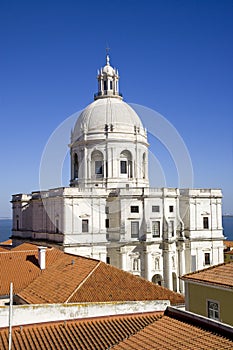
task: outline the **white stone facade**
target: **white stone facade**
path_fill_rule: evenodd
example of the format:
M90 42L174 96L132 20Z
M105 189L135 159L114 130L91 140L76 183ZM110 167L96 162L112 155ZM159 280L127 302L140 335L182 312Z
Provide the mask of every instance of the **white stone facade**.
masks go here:
M223 262L223 241L221 204L222 196L221 190L205 189L150 188L148 178L148 149L147 134L138 116L129 105L123 102L118 90L119 73L109 65L108 55L106 65L98 74L99 90L95 97L95 101L84 110L79 117L72 133L70 146L71 164L71 176L70 187L53 189L28 195L22 194L14 195L12 200L13 208L13 237L26 238L60 244L66 252L90 257L106 261L118 267L174 290L183 292L183 283L178 277L191 271Z

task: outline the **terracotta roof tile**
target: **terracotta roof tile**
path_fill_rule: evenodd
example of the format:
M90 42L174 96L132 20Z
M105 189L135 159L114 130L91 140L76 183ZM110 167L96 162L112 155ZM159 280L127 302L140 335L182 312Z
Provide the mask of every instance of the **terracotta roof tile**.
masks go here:
M9 294L9 285L12 280L14 293L21 297L25 302L37 304L44 303L88 302L109 301L126 301L149 300L170 300L171 304L179 304L184 303L184 297L179 294L162 287L154 284L140 277L135 276L110 265L104 263L97 260L68 254L54 248L47 248L46 253L46 269L41 271L38 264L38 246L30 243L25 243L18 246L0 253L1 271L2 281L0 289L1 295Z
M49 267L34 281L18 294L24 300L28 303L38 304L43 303L88 302L123 301L152 300L170 300L172 304L180 304L184 303L184 297L179 294L162 287L154 284L142 278L136 276L112 266L99 261L88 258L65 254Z
M103 301L120 301L125 300L129 301L152 300L170 300L171 304L180 304L184 303L184 297L181 295L146 280L142 278L121 270L115 267L101 262L94 272L85 282L73 295L69 300L69 302L90 302L92 301L96 302Z
M223 336L221 329L217 331L208 326L209 330L205 327L201 326L195 326L189 320L181 321L178 317L170 316L166 311L165 314L153 312L154 313L146 313L130 315L113 316L87 319L83 320L76 320L50 323L38 324L12 328L12 350L39 350L43 349L56 350L72 350L103 350L107 349L124 350L131 350L129 349L142 350L162 349L171 350L220 350L233 348L233 341L228 333L228 336ZM0 346L1 350L8 350L8 329L3 327L0 331Z
M39 277L18 294L22 298L28 303L40 304L41 303L64 303L73 293L76 289L89 275L99 263L99 261L95 260L63 253L53 264L44 270Z
M206 269L194 272L187 274L182 277L183 280L210 283L210 284L219 285L227 287L233 288L233 262L229 262L227 263L220 264L218 265L212 266Z
M10 282L13 282L13 289L15 294L19 292L34 280L42 273L39 267L38 262L38 251L37 246L31 245L29 250L22 249L18 247L17 249L8 250L0 251L0 295L9 295L9 290ZM48 266L54 263L59 256L64 254L62 252L56 249L52 248L48 248L46 254L46 265Z
M69 350L73 349L96 350L103 350L112 348L113 345L118 343L124 339L137 332L153 322L163 315L160 313L146 313L142 314L105 317L52 323L31 325L32 326L13 327L12 332L12 350L36 350L47 349L52 350L56 349ZM8 329L2 328L0 331L0 350L8 350Z
M12 239L8 239L8 240L1 242L0 245L12 245Z
M233 248L233 241L226 241L228 240L224 241L224 246L227 248Z
M189 323L178 320L165 315L161 318L155 321L127 339L126 339L111 348L115 350L132 350L130 349L139 350L152 350L150 349L159 350L163 349L170 350L208 350L212 349L214 350L233 349L233 340L215 333L217 331L209 331L200 327L198 327Z

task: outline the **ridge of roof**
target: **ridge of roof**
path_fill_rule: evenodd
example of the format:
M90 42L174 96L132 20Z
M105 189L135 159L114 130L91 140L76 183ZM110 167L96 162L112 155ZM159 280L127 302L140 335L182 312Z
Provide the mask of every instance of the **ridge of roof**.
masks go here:
M98 267L100 265L101 261L99 261L99 262L92 270L84 279L75 289L73 292L65 302L66 303L70 302L69 301L77 291L78 289L82 287L82 286L86 281L94 272Z

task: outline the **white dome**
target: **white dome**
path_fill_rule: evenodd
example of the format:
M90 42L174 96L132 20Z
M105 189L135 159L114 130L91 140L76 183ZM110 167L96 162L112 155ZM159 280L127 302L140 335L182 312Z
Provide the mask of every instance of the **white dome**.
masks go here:
M113 67L109 65L105 65L102 71L102 72L107 74L111 76L114 76L115 72L114 68Z
M136 132L144 136L145 136L145 131L139 117L133 109L129 105L118 98L114 98L106 97L95 101L86 107L80 115L75 125L72 135L72 142L74 142L83 135L84 131L86 135L91 134L98 134L103 135L106 129L116 132L128 134L133 134Z

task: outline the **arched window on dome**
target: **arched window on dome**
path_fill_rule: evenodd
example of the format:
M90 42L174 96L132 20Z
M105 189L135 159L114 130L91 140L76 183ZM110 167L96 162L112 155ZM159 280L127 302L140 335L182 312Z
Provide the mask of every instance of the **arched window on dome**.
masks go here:
M133 176L132 161L132 157L131 153L127 150L125 150L121 152L120 157L120 176L123 177L132 178Z
M103 156L102 152L98 151L93 151L91 157L91 164L92 174L92 178L103 178L104 176L104 169Z
M144 180L146 176L146 153L143 153L142 164L142 176Z
M79 167L78 156L76 152L74 155L73 165L74 169L73 168L74 174L74 179L78 179L78 173Z

